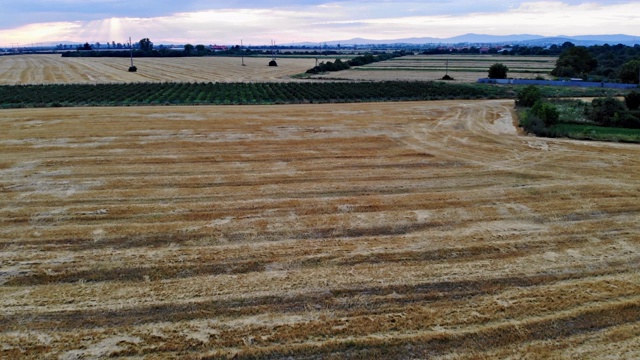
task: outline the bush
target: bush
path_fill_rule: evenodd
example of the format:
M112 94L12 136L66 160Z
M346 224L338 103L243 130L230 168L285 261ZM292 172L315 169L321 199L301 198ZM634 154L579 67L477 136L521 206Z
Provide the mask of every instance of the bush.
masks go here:
M489 69L488 77L494 79L506 79L508 70L507 66L504 65L500 63L494 63Z
M535 135L540 136L546 137L551 135L551 133L547 127L545 126L544 121L534 114L529 110L526 110L519 113L519 119L520 117L519 125L526 131Z
M539 89L539 88L533 85L530 85L523 89L517 94L516 99L516 106L528 107L532 107L535 103L542 99L542 94Z
M541 119L546 127L550 127L557 124L559 119L559 112L555 106L543 100L538 100L531 109L531 113Z
M334 65L337 70L337 71L349 69L350 67L348 63L344 62L343 63L340 59L336 59L334 63Z
M637 110L640 106L640 93L636 92L637 91L632 91L624 97L625 99L625 103L628 109L633 110Z
M631 60L623 65L619 71L619 77L623 83L636 84L638 83L640 75L639 71L640 67L640 60Z
M604 126L625 126L625 123L629 120L630 116L627 108L623 102L613 97L606 97L602 98L593 99L591 108L587 108L587 115L589 119L598 124Z

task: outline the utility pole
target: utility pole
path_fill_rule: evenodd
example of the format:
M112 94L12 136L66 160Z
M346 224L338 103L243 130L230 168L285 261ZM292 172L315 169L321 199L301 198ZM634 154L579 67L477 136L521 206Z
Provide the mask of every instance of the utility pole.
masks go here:
M273 59L271 59L275 61L276 59L275 50L276 52L275 47L275 42L276 41L272 40L272 51Z
M133 61L133 51L131 37L129 39L130 51L131 67L133 67L134 66Z
M448 75L449 58L449 55L447 55L446 64L446 74L444 75Z
M242 66L246 66L244 62L244 54L243 45L243 41L241 38L241 48L240 48L242 60Z
M128 71L131 72L136 72L137 70L138 69L134 66L133 59L133 49L131 40L131 36L129 39L130 53L131 65Z

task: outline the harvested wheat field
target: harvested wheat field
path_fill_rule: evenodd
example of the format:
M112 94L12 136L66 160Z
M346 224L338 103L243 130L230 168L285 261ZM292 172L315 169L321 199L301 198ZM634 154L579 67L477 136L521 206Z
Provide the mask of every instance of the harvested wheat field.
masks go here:
M70 83L175 82L207 82L294 81L290 76L301 73L315 66L315 58L277 58L278 67L268 67L269 58L246 57L244 61L246 66L242 66L241 57L193 57L171 58L135 58L134 61L138 71L134 73L127 72L131 62L129 58L64 58L59 55L21 55L17 56L0 56L0 85Z
M487 78L490 66L496 63L502 63L509 68L508 74L509 78L534 78L538 77L551 78L550 72L554 69L557 57L545 56L529 56L481 55L410 55L370 64L338 72L329 73L312 76L316 78L336 78L346 80L369 81L397 80L414 81L430 81L441 80L446 73L454 78L456 82L475 83L479 78Z
M418 358L441 359L528 358L640 358L640 147L633 145L533 138L517 133L510 100L394 103L223 107L158 107L4 110L0 112L0 357L8 359L171 358Z

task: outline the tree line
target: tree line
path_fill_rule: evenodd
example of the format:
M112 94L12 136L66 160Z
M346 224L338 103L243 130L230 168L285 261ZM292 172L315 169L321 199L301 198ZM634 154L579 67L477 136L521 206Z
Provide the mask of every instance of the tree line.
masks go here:
M305 72L309 74L314 74L326 72L332 72L349 69L353 66L361 66L394 58L406 55L405 51L397 51L392 53L367 54L360 56L358 56L344 63L341 59L337 59L333 62L329 61L323 62Z
M548 47L516 45L508 47L492 47L485 51L489 54L496 54L520 56L555 56L559 55L574 44L570 42L566 42L560 45L554 44ZM471 47L457 48L441 47L424 50L421 54L430 55L455 54L479 54L483 52L483 49L475 46L469 46Z
M88 42L83 45L74 46L61 44L57 46L57 50L69 50L62 53L62 57L130 57L132 50L134 57L187 57L210 56L243 56L276 55L324 56L342 55L342 52L331 50L314 50L310 51L304 50L297 51L293 50L283 50L279 48L265 48L259 49L243 47L239 45L229 46L221 46L212 48L202 44L185 44L181 48L169 47L162 45L156 47L149 38L145 38L132 44L113 43L101 44L100 43L90 44ZM373 55L385 54L382 52L373 52Z
M572 44L561 53L551 74L558 77L571 78L580 78L591 81L616 82L632 84L638 84L640 79L640 45L636 45L632 47L620 44L612 46L607 44L587 47L581 46L574 46Z

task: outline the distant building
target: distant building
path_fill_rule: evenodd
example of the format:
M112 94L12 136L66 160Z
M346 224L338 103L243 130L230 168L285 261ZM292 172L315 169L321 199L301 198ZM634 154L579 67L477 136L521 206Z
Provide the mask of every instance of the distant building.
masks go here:
M213 51L224 51L228 50L228 48L227 46L211 45L210 44L210 49Z

